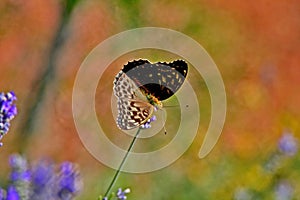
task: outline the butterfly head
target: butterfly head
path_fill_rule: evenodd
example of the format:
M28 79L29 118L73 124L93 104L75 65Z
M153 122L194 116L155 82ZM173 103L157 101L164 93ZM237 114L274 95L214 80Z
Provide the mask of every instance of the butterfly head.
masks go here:
M160 101L154 96L150 94L147 94L146 97L150 104L151 104L158 109L162 109L163 106L161 101Z

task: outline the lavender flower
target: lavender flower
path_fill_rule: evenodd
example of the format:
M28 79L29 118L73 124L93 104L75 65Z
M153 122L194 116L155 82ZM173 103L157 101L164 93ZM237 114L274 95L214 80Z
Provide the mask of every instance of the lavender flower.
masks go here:
M156 121L157 119L155 115L154 115L150 118L150 122Z
M9 186L7 193L7 196L6 200L20 200L22 199L19 194L17 190L14 186Z
M15 104L13 104L16 99L17 99L14 93L15 92L9 92L5 94L4 92L0 93L0 140L1 142L2 137L9 131L10 125L10 121L15 117L17 113L17 109ZM4 145L0 142L0 146Z
M7 198L8 198L10 193L12 193L11 197L12 196L16 196L15 193L18 193L18 196L23 200L29 200L30 192L30 183L31 177L30 172L26 159L19 155L16 154L11 156L9 162L12 169L12 171L10 177L12 184L13 187L16 191L17 192L13 192L13 189L11 189L12 191L8 190Z
M32 170L32 195L31 199L33 200L48 199L52 199L54 196L56 192L55 187L55 175L54 166L52 162L44 160L45 161L40 161Z
M58 195L59 198L63 200L68 200L73 198L73 196L79 192L81 188L81 181L80 179L78 170L76 170L76 168L72 163L68 162L65 162L61 164L60 171Z
M122 190L120 187L117 192L117 196L118 200L126 200L127 198L126 194L130 193L130 189L128 188L123 191Z
M156 121L156 117L154 114L152 117L147 120L148 121L141 125L141 127L142 129L146 129L151 128L151 122Z
M4 189L0 188L0 200L5 200L6 198L6 191Z
M12 172L10 177L12 182L20 181L29 181L30 179L30 172L28 169L28 165L26 159L19 155L15 154L12 154L9 159L9 163L12 169Z
M284 154L288 156L292 156L296 154L298 150L298 142L291 133L285 133L280 139L278 145L279 151Z
M127 196L126 196L129 192L130 194L130 189L128 188L123 191L122 190L120 187L119 190L118 188L116 195L113 191L109 196L109 198L107 197L103 197L101 196L97 199L102 200L126 200L127 198Z
M79 171L75 169L74 164L67 162L61 163L59 175L55 171L55 166L52 162L44 160L39 162L38 164L31 169L29 169L27 161L25 158L19 155L15 154L15 155L10 156L9 163L12 169L10 176L11 183L6 191L0 188L0 200L36 200L51 199L56 200L60 199L65 200L70 200L74 198L81 188L81 181L79 178Z
M275 200L291 200L293 196L293 189L290 184L285 181L281 181L277 186L276 188L275 195Z

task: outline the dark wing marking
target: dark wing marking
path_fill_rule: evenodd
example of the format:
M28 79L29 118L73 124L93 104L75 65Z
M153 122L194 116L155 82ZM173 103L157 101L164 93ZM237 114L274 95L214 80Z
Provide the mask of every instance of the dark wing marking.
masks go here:
M188 72L188 66L186 62L182 60L178 60L171 63L162 63L160 62L152 64L145 60L136 61L126 64L122 70L128 77L140 88L145 92L150 94L154 96L159 100L164 100L170 97L180 88L183 83Z

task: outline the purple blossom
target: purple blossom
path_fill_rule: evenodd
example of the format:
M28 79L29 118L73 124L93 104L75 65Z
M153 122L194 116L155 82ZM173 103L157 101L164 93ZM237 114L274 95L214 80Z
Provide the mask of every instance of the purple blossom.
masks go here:
M146 129L151 128L151 122L156 121L156 117L154 114L152 117L147 120L148 121L141 125L141 127L142 129Z
M12 182L25 181L30 181L30 172L28 168L26 159L19 155L15 154L10 156L9 163L12 169L12 171L10 177L10 178Z
M20 181L18 180L25 181L29 181L30 179L30 171L26 170L27 171L15 171L11 172L11 173L10 177L11 181Z
M123 191L121 190L123 189L119 188L116 195L117 195L118 200L126 200L127 198L126 194L130 193L130 189L128 188Z
M17 154L10 155L9 162L12 170L10 176L10 181L11 183L7 190L7 192L0 188L0 200L38 200L51 199L56 200L60 199L65 200L70 200L74 198L77 194L81 188L81 180L79 177L79 171L76 169L74 164L67 162L62 163L59 169L59 173L56 172L55 166L52 162L45 160L39 161L33 168L29 168L27 161L25 158Z
M285 181L281 181L276 187L275 196L275 200L291 200L293 196L293 189L292 187L289 183Z
M60 169L59 186L58 193L59 198L63 200L67 200L72 199L73 196L78 193L81 189L81 181L78 170L76 168L73 163L67 162L65 162L61 164Z
M100 199L103 200L126 200L127 198L126 194L127 195L129 192L130 194L130 189L128 188L123 191L121 188L119 188L116 193L116 195L113 191L109 196L109 199L108 197L104 197L100 196L99 199L100 200Z
M5 200L6 198L6 191L1 188L0 189L0 200Z
M154 115L150 118L150 122L156 121L157 119L155 115Z
M17 154L12 154L9 158L9 163L12 168L23 168L27 167L27 160L21 156Z
M279 151L288 156L292 156L296 154L298 150L298 142L296 138L290 133L284 133L282 137L280 139L278 145Z
M17 99L14 93L15 92L9 92L5 94L6 93L1 92L0 95L0 142L2 138L9 130L10 126L10 122L17 114L17 109L15 104L13 104L16 99ZM2 143L0 143L0 146L2 146Z
M147 129L151 128L151 124L148 122L147 122L141 125L142 130L143 129Z
M14 186L9 186L8 190L7 191L7 196L6 200L21 200L21 198L17 190Z
M10 176L13 188L17 191L15 192L12 191L12 197L10 198L14 199L16 195L13 194L17 193L21 200L22 199L29 199L30 191L30 185L31 175L30 171L28 167L27 160L21 156L17 154L12 154L9 159L9 163L12 169ZM9 196L9 189L7 193L7 199Z
M54 166L52 162L44 160L45 161L40 161L32 170L32 189L33 191L32 200L48 199L52 199L56 192L55 187L55 175Z

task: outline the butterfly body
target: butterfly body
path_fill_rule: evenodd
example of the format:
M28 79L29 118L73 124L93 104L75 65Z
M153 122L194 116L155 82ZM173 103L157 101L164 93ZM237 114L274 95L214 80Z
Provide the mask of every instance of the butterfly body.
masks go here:
M152 115L154 110L162 108L162 101L172 96L180 87L183 83L188 71L186 61L178 60L171 63L162 63L160 62L152 64L147 60L141 60L143 59L130 62L126 65L123 68L116 76L114 82L114 93L118 100L117 101L118 116L116 122L118 127L123 130L129 130L140 126L146 123Z

